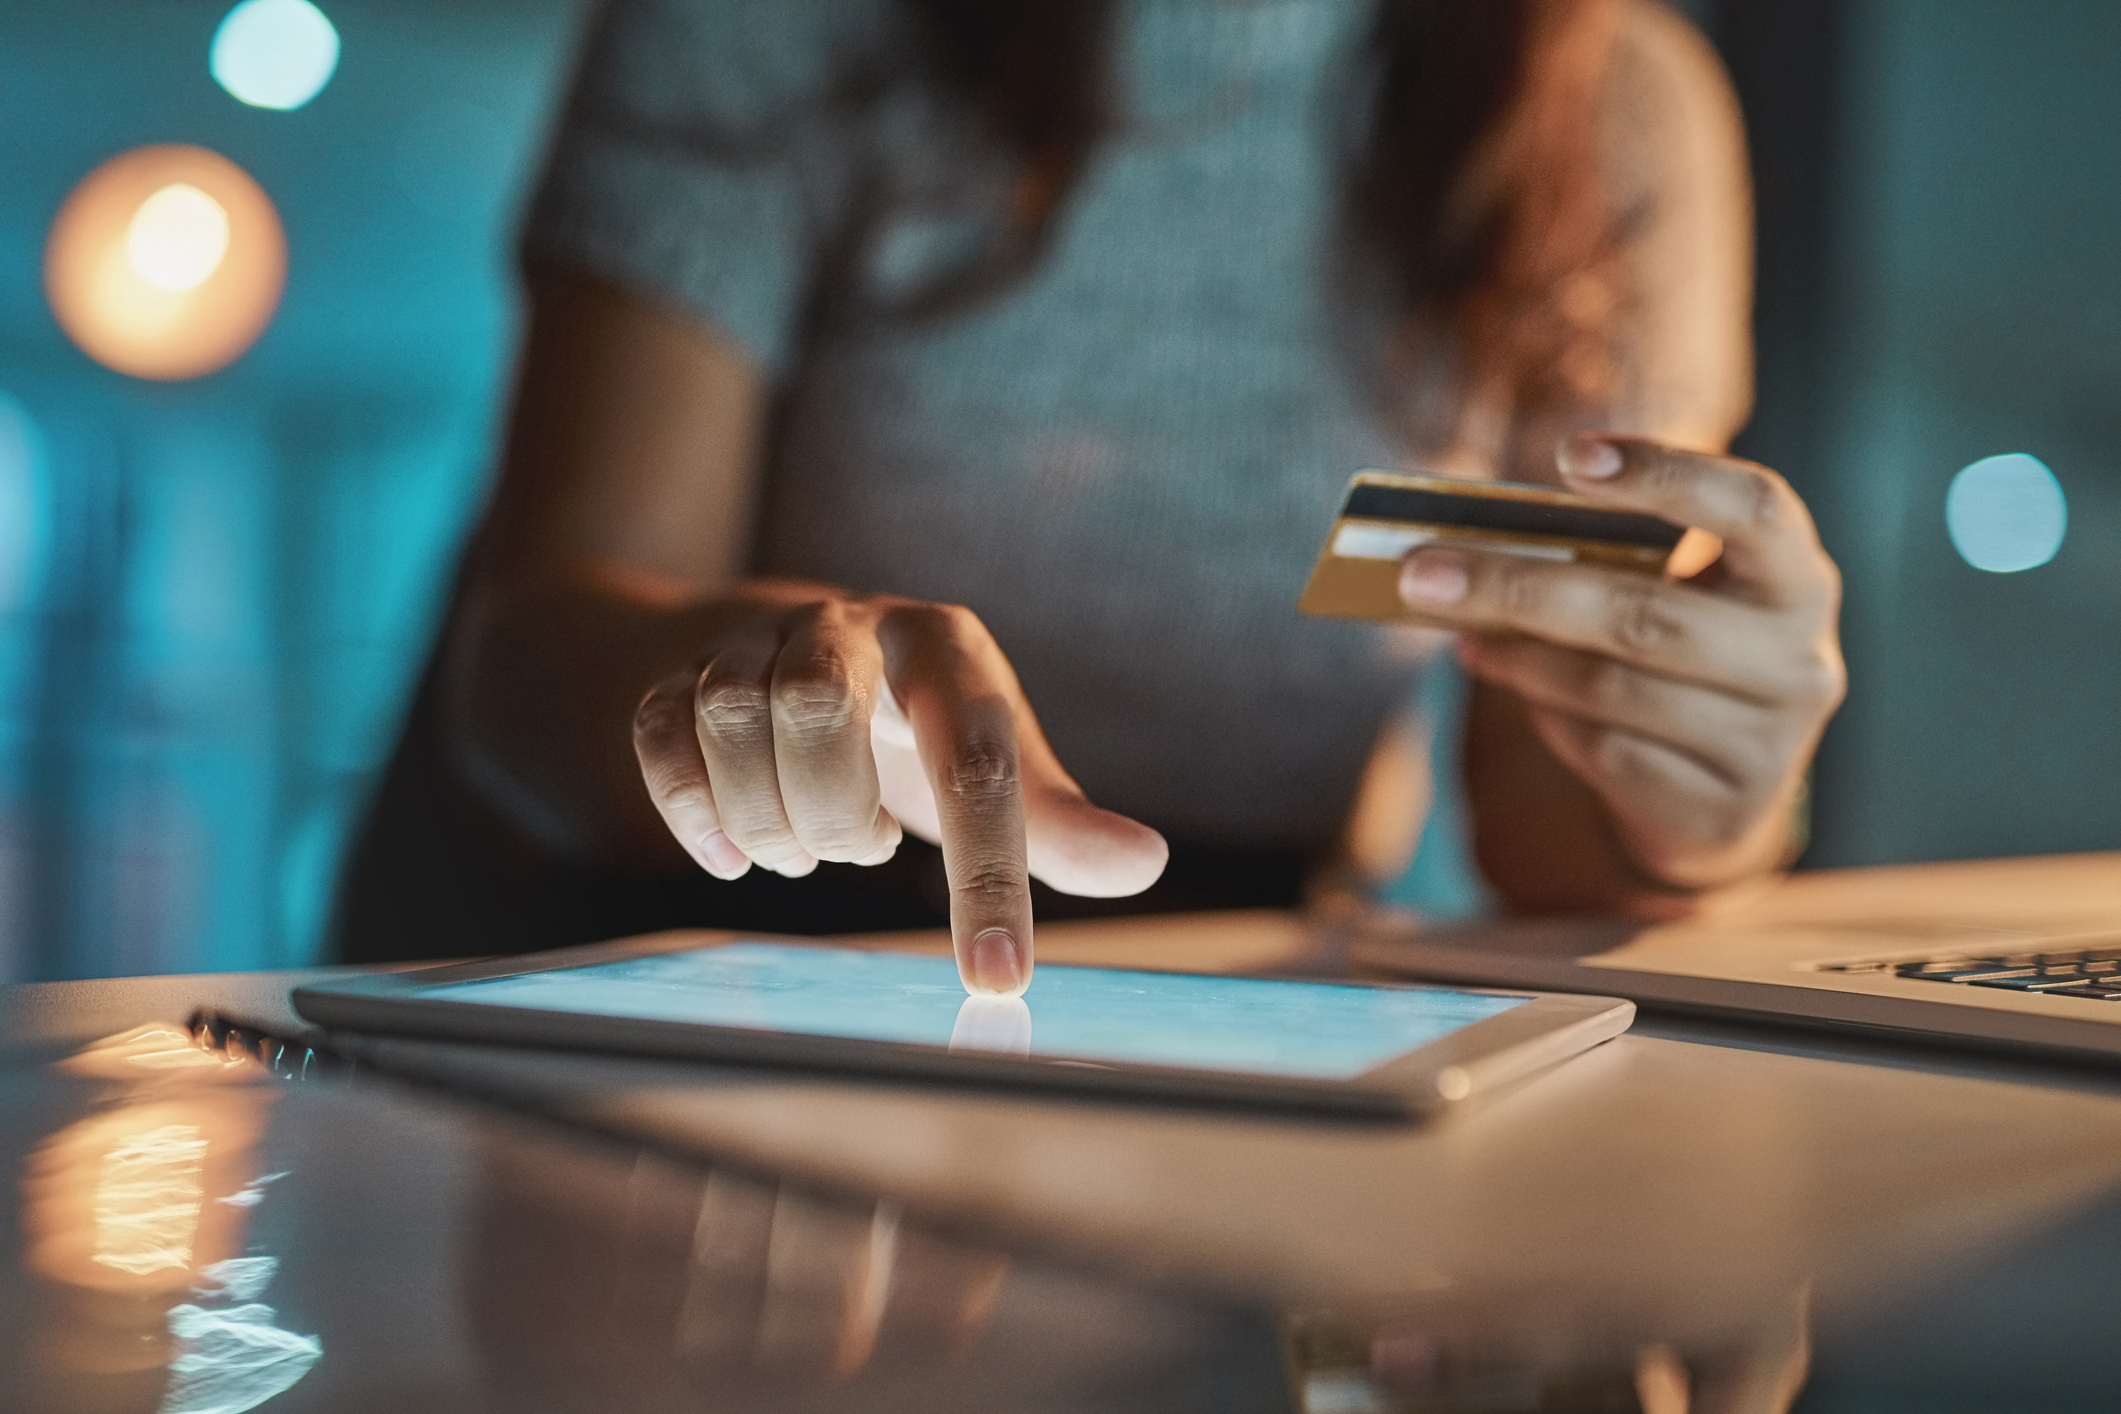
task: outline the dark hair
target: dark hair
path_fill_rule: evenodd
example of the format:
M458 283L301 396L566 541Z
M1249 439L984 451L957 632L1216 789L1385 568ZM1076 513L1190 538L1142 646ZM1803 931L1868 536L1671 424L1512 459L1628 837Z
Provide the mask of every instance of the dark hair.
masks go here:
M1385 351L1394 369L1438 357L1424 330L1446 329L1458 387L1507 398L1516 409L1558 412L1587 405L1610 390L1613 328L1622 299L1610 211L1599 160L1599 98L1620 0L1381 0L1361 77L1344 189L1349 250L1397 305L1402 336ZM1113 0L909 0L939 80L974 104L993 132L1023 158L1007 245L992 267L1021 267L1043 247L1058 212L1113 120L1107 91Z

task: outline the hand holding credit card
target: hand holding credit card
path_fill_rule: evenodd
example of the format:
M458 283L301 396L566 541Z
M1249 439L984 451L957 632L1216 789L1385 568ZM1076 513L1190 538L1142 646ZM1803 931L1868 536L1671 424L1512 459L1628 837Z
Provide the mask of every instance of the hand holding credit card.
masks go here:
M1301 603L1312 614L1439 626L1458 632L1458 658L1485 689L1473 699L1474 734L1491 743L1509 739L1521 814L1507 824L1519 836L1542 827L1571 774L1596 794L1631 871L1660 886L1691 892L1753 876L1784 858L1810 752L1845 687L1837 630L1839 579L1801 500L1777 473L1749 461L1613 434L1576 434L1557 449L1561 488L1375 473L1357 475ZM1681 543L1691 526L1721 550L1710 567ZM1561 780L1529 790L1552 767Z
M1457 626L1410 608L1399 593L1401 561L1416 547L1441 544L1557 562L1587 562L1654 575L1662 573L1686 529L1656 516L1606 508L1579 494L1553 487L1505 481L1481 481L1367 470L1352 477L1345 500L1300 603L1303 612L1320 616Z

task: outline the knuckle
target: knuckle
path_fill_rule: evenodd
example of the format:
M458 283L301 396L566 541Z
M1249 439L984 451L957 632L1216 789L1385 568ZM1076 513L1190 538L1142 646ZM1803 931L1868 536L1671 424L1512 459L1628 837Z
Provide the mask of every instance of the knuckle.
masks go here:
M1828 709L1838 706L1845 697L1847 688L1846 669L1836 656L1810 655L1801 663L1796 675L1797 687L1802 700L1810 704Z
M719 801L719 813L723 829L739 847L765 863L796 853L801 848L777 797L771 793L741 792Z
M701 679L695 695L695 715L700 731L718 740L743 741L770 734L770 703L767 693L754 684L708 674Z
M807 800L784 800L790 834L810 853L821 860L849 861L874 851L882 841L881 819L874 795L850 786L830 789Z
M943 786L955 797L971 803L984 802L1013 796L1020 791L1020 770L1016 752L1011 747L998 743L976 743L961 748L951 760L944 774Z
M1786 507L1790 494L1781 477L1765 468L1753 468L1742 478L1736 492L1735 518L1739 525L1752 532L1770 531L1780 526L1786 515Z
M953 612L958 606L935 603L919 602L902 606L895 611L896 615L907 622L922 636L928 638L947 636L953 624Z
M1504 618L1511 623L1524 623L1543 619L1553 596L1547 579L1530 566L1505 562L1484 566L1477 576L1484 581L1486 594L1495 602Z
M636 707L632 724L632 732L637 748L646 749L658 746L667 739L683 733L688 726L686 706L682 700L662 690L650 691Z
M1655 654L1669 649L1683 638L1684 631L1656 583L1624 583L1616 587L1610 613L1610 630L1615 641L1624 648L1642 654Z
M843 862L865 855L877 847L877 832L852 818L836 817L827 819L806 821L796 833L803 846L816 858Z
M1010 904L1020 897L1028 886L1027 875L995 861L979 863L951 880L951 891L959 900L974 906L994 906Z
M815 632L823 641L844 643L865 632L872 631L875 621L887 607L878 596L840 596L816 605Z
M1641 486L1657 495L1684 494L1693 489L1695 473L1685 458L1673 455L1667 448L1654 446L1641 448L1633 454L1642 458L1637 473Z
M676 809L697 808L711 805L711 794L697 765L685 761L663 758L651 761L644 760L642 767L643 779L652 798L667 808Z
M843 664L835 658L812 658L778 674L773 691L773 712L778 723L800 737L833 737L859 726L867 715L864 695Z
M984 625L976 613L965 606L952 603L942 603L931 606L938 617L939 622L954 635L984 634Z
M986 627L975 611L961 605L948 603L924 603L912 612L925 637L932 641L959 651L971 650L991 640Z
M1823 592L1823 600L1830 613L1837 611L1843 597L1843 577L1838 565L1821 547L1817 555L1818 573Z

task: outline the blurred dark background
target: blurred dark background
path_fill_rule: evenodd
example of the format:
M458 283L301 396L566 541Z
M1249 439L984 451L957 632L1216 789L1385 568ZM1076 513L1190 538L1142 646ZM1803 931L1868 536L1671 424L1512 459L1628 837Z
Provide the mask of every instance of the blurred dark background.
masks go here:
M0 85L9 127L0 239L0 980L299 965L316 959L324 907L349 829L394 734L457 545L487 478L516 324L510 236L589 7L585 0L318 0L342 45L328 83L293 112L245 106L209 73L208 54L229 6L216 0L8 0L0 6ZM1751 128L1760 216L1759 409L1740 449L1786 472L1811 502L1848 581L1845 633L1854 686L1817 765L1811 867L2121 846L2121 581L2121 82L2121 7L2103 0L1698 0L1684 8L1725 53ZM101 368L59 331L41 285L44 245L56 211L85 174L124 150L167 141L210 147L249 171L277 206L290 250L285 300L258 344L225 370L186 383L147 383ZM2067 494L2068 535L2051 562L2010 574L1975 569L1946 531L1945 494L1961 467L2007 452L2039 457Z

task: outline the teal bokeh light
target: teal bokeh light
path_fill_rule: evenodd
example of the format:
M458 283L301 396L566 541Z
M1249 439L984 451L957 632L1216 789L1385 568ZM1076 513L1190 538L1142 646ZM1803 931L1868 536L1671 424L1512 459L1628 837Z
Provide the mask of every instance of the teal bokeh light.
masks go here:
M246 106L205 73L209 40L237 2L14 4L0 38L0 93L10 97L7 181L0 184L0 268L20 273L1 348L0 497L0 982L307 965L322 958L329 896L430 644L462 535L484 499L516 333L512 235L570 69L587 6L582 0L404 3L316 0L344 41L326 89L292 115ZM112 377L70 352L35 296L51 215L83 174L131 144L177 138L242 158L302 244L288 296L260 347L226 372L175 388Z
M17 401L0 391L0 615L22 610L33 596L46 554L49 526L44 504L42 439L34 422Z
M251 106L281 111L298 109L313 99L330 82L340 55L340 37L331 22L310 0L243 0L226 14L216 31L210 51L210 71L217 82L235 98Z
M1983 458L1957 472L1947 493L1945 511L1948 532L1955 550L1972 567L1996 574L2033 569L2052 560L2062 545L2067 529L2067 500L2058 479L2046 465L2031 455L2016 453Z

